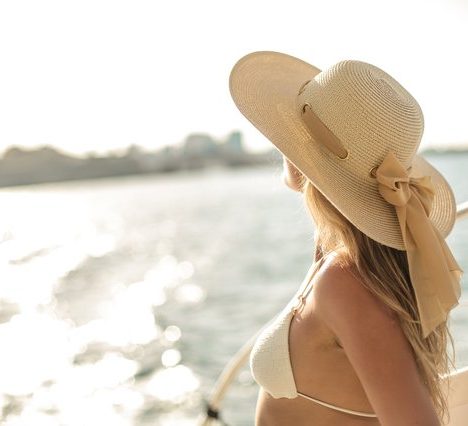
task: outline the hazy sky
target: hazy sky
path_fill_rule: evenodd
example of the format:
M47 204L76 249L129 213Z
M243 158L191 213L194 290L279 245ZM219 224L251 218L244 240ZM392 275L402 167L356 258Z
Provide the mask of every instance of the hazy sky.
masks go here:
M29 147L50 143L72 153L97 152L123 148L132 143L151 149L167 144L180 143L191 132L206 132L223 139L233 130L242 130L248 149L263 149L271 145L238 111L229 95L228 80L230 69L240 57L254 50L274 50L294 55L323 69L343 59L357 59L375 64L395 77L420 103L426 119L422 145L455 144L468 141L468 54L468 0L421 0L361 1L357 0L289 1L158 1L120 0L41 1L1 0L0 5L0 151L13 144Z

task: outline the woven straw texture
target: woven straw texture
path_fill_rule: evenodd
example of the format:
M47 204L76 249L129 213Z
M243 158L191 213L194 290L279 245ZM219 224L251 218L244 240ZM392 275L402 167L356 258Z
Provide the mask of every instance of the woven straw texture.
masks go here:
M436 192L429 218L445 239L455 223L456 205L453 193L447 181L430 163L417 153L424 127L423 114L416 100L392 77L377 67L361 61L344 60L322 71L316 67L295 57L280 52L261 51L248 54L237 61L230 74L229 85L232 98L243 115L287 157L327 198L343 215L361 231L379 243L401 250L406 250L394 206L386 202L378 191L377 181L369 173L372 168L380 165L389 150L393 151L398 159L407 169L410 176L430 175ZM304 103L308 103L326 126L341 142L348 152L346 159L339 158L314 136L314 129L310 129L302 119L301 113Z

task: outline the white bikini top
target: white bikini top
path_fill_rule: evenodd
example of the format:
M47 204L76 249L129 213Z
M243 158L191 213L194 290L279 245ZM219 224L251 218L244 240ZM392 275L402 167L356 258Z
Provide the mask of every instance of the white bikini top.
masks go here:
M325 256L311 266L301 286L302 290L294 297L276 317L261 330L252 348L250 355L250 370L255 381L271 395L275 398L294 398L301 396L322 405L339 411L366 417L378 417L373 413L368 413L352 410L337 406L309 396L297 391L291 364L289 350L289 334L290 324L298 304L302 303L304 294L307 289L309 283L327 256Z

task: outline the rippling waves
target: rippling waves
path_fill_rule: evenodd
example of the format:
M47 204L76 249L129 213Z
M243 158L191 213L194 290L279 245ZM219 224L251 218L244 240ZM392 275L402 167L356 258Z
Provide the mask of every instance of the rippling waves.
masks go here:
M152 176L40 185L2 190L0 194L1 223L0 234L0 402L2 424L9 425L193 425L221 370L240 346L279 310L296 289L309 265L313 244L313 228L299 196L280 183L280 166L255 169L218 170L167 176ZM223 415L233 425L252 425L258 388L245 365L225 399ZM468 198L463 162L459 157L427 158L439 167L454 187L458 203ZM468 365L467 309L460 305L453 312L452 326L457 345L457 367ZM448 240L463 268L468 271L468 221L458 223Z

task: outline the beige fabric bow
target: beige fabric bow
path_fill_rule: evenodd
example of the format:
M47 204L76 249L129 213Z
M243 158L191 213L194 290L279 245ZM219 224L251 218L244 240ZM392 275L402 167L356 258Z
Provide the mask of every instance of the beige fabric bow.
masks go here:
M431 176L409 177L407 171L393 153L389 151L381 164L376 170L375 174L378 182L378 190L385 200L395 207L406 249L411 280L415 293L422 326L424 339L434 330L437 325L446 320L450 310L456 306L461 295L460 279L463 271L458 265L444 239L429 217L435 192Z

